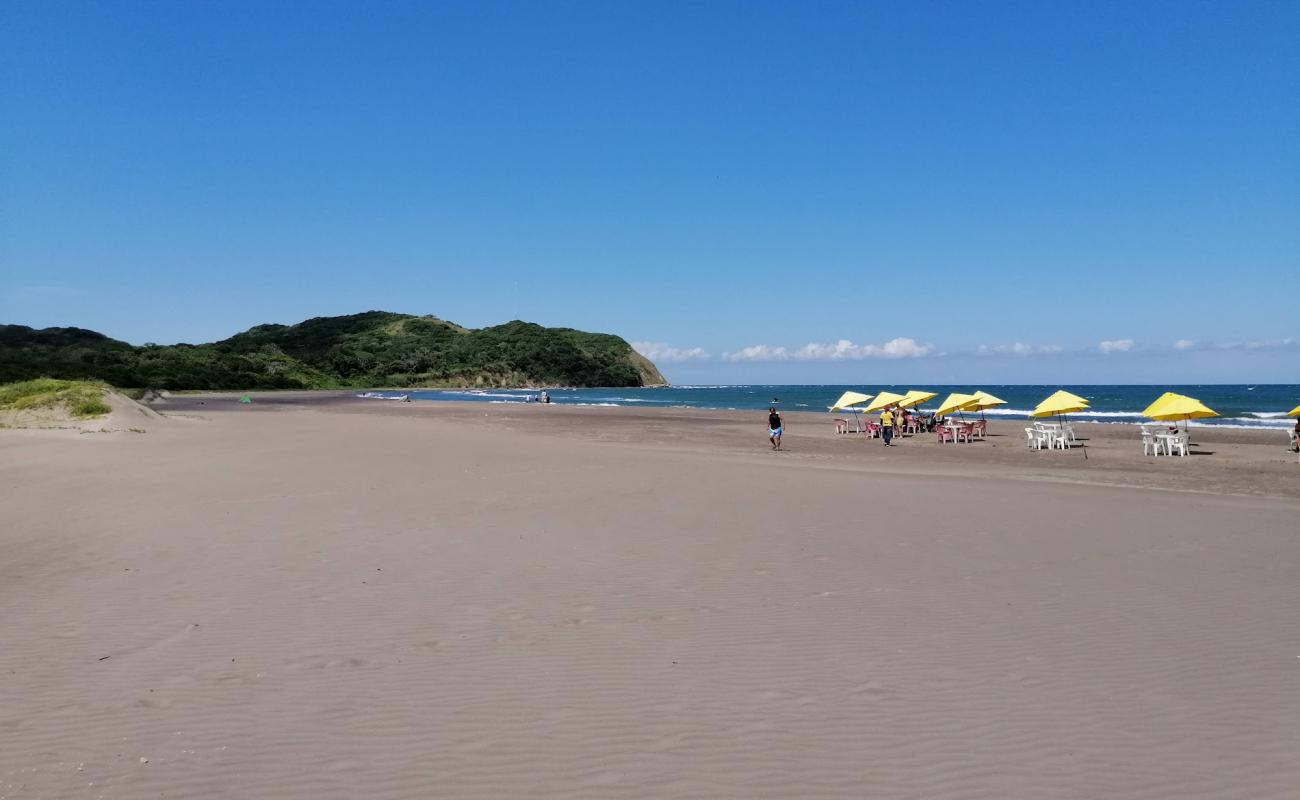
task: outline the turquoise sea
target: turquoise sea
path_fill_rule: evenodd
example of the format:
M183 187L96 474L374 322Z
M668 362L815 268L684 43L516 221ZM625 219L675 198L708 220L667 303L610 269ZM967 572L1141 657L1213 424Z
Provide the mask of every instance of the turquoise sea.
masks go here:
M631 389L547 389L554 403L568 405L755 410L766 409L774 400L783 411L825 411L847 389L874 395L882 390L903 393L912 388L936 392L938 401L951 392L971 392L979 388L1007 401L1007 405L985 412L992 418L1024 419L1037 403L1055 390L1063 388L1090 399L1092 410L1071 416L1077 420L1130 424L1142 420L1140 411L1166 390L1196 397L1220 414L1221 418L1192 421L1193 425L1222 425L1251 428L1288 428L1295 424L1285 413L1300 404L1300 384L1187 385L1175 386L1104 385L1083 386L1009 385L962 386L938 385L893 386L819 385L716 385ZM409 393L414 401L473 401L491 403L525 403L537 395L538 389L497 389L489 390L414 390ZM362 395L379 399L397 399L403 392L377 391Z

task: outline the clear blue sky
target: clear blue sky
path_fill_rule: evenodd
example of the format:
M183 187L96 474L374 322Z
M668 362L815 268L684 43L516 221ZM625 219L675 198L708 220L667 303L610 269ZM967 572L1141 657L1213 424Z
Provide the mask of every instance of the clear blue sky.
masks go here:
M0 322L89 327L132 342L214 341L253 324L375 309L433 314L475 327L515 318L621 334L655 356L676 382L981 380L1003 382L1300 381L1300 2L757 3L227 2L78 3L9 1L0 10Z

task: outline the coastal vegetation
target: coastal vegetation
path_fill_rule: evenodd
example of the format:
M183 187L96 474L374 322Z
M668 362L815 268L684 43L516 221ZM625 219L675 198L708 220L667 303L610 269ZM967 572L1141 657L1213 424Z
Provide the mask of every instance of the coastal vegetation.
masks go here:
M0 325L0 381L30 381L40 378L104 381L115 386L176 390L305 389L379 387L485 387L541 385L633 387L665 383L657 368L619 337L517 321L473 330L434 317L372 311L353 315L315 318L294 325L262 324L217 343L135 346L79 327L35 329L19 325Z
M104 399L107 387L101 383L90 381L78 381L41 378L0 385L0 411L24 411L61 408L75 418L90 418L109 413L111 409Z

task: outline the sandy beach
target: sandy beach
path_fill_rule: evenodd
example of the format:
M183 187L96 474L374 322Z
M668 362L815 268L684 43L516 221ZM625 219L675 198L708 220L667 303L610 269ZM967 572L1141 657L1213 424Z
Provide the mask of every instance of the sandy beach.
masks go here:
M989 441L949 447L917 435L892 448L834 433L826 415L789 414L786 453L767 449L763 414L366 401L339 395L264 394L242 407L230 395L173 397L145 433L0 430L0 798L719 797L750 798L1294 798L1300 783L1300 469L1283 433L1196 428L1191 458L1147 459L1129 426L1081 425L1086 447L1063 453L1029 452L1015 422L992 423Z

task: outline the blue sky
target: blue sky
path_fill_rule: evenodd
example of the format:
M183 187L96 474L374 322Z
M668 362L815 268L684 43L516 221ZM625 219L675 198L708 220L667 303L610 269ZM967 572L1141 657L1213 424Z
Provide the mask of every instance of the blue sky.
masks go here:
M656 358L675 382L1129 382L1300 382L1300 3L878 3L489 3L67 3L5 2L0 18L0 322L89 327L132 342L214 341L255 324L378 308L436 315L475 327L515 318L620 334Z

